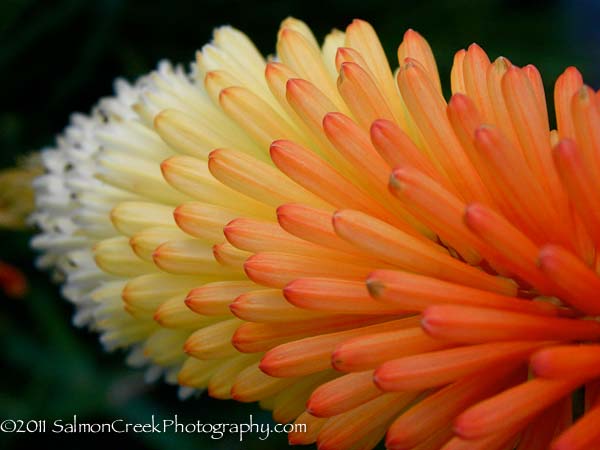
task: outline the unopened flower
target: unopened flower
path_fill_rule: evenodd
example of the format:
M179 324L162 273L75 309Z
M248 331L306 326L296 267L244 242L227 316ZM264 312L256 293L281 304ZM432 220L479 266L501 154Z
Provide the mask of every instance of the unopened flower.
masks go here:
M34 208L34 193L31 184L33 179L41 174L41 165L36 154L22 159L15 167L0 170L0 228L4 228L16 230L26 227L27 218L32 212Z
M131 348L131 362L149 365L150 376L161 373L189 389L205 389L214 397L261 402L279 421L307 423L308 432L289 435L293 444L317 443L320 449L371 449L386 435L386 446L393 449L587 449L599 444L600 433L594 425L598 413L600 302L596 250L600 242L600 99L570 67L555 84L557 130L551 131L540 74L534 66L516 67L503 57L492 62L476 44L457 53L451 75L453 97L445 102L433 54L422 36L409 29L398 50L399 70L393 73L372 26L360 20L327 36L321 48L305 23L287 18L278 33L277 57L266 62L244 35L228 26L215 31L214 41L201 50L190 75L165 63L132 86L119 82L115 98L103 100L90 116L76 116L54 150L43 152L47 173L36 182L39 206L35 217L43 231L33 243L45 252L40 261L64 277L64 294L79 306L76 322L98 329L107 348ZM585 414L571 425L572 392L585 386Z
M19 230L27 227L27 219L34 209L34 194L31 181L41 173L41 165L37 156L33 155L20 160L15 167L0 170L0 229ZM0 293L12 298L22 298L26 293L28 288L26 278L19 268L0 260Z
M9 297L14 298L22 298L26 293L28 288L27 281L23 273L17 268L0 260L0 292Z

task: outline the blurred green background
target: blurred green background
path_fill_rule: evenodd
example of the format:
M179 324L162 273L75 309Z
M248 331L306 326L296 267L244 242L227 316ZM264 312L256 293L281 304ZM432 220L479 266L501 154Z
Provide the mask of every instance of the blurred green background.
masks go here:
M261 2L201 0L194 1L90 0L1 0L0 5L0 168L10 166L18 156L50 144L74 111L87 112L98 98L110 94L115 76L132 79L152 69L161 57L187 64L201 45L210 39L212 28L221 24L230 24L247 32L264 54L272 53L279 22L289 14L305 20L321 39L332 27L343 28L356 16L370 21L377 30L392 60L405 28L414 27L428 39L436 55L446 90L449 86L448 75L455 51L477 41L493 59L502 54L518 65L535 64L542 72L551 103L552 82L569 65L578 65L589 85L599 88L600 62L600 5L595 1L520 1L494 0L482 1L450 0L440 1L288 0ZM23 270L29 282L29 293L21 300L0 299L0 418L44 418L49 420L78 414L81 421L102 422L118 418L146 422L152 413L164 418L177 413L182 421L243 422L253 413L255 423L271 420L257 406L215 401L208 398L178 402L175 387L143 384L141 373L125 367L120 354L104 354L94 335L70 325L71 307L59 297L58 288L50 283L47 276L33 269L33 254L28 248L29 232L0 231L0 259ZM233 438L214 441L204 436L176 434L100 435L52 435L0 434L0 449L22 449L41 444L72 448L113 446L132 449L282 449L287 445L284 435L273 436L265 442L248 437L241 444Z

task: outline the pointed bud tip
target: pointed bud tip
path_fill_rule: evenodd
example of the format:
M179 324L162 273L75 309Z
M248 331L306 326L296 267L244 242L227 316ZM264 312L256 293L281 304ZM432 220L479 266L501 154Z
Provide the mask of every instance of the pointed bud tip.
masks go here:
M232 400L243 402L243 396L239 393L239 389L236 385L235 382L230 391L231 398L234 399Z
M586 85L582 85L579 89L576 94L581 101L588 101L591 93L593 96L593 91L590 87Z
M383 365L376 368L373 373L373 377L372 379L375 386L379 389L385 392L386 391L385 387L386 385L385 368Z
M304 80L300 78L291 78L287 80L286 85L286 90L287 92L300 90L308 81Z
M568 66L563 72L564 75L580 75L580 73L578 69L574 66Z
M297 31L292 28L287 24L285 24L280 29L278 33L278 40L281 41L286 42L300 35Z
M193 297L189 296L192 294L190 293L188 293L188 294L184 300L184 305L185 303L186 307L193 311L194 311L194 306L195 302Z
M385 289L385 284L379 280L372 274L366 279L366 286L369 293L375 299L379 298Z
M166 174L169 170L172 164L172 159L175 157L171 157L166 159L160 163L160 169L163 176L166 176Z
M332 215L331 219L333 227L335 228L343 223L345 219L345 214L344 210L336 210Z
M329 130L331 131L336 128L340 126L345 121L346 117L345 115L339 112L329 112L324 115L322 120L322 124L326 131Z
M121 292L121 298L125 304L129 304L131 301L131 288L128 282L125 286Z
M350 56L353 50L347 47L338 47L336 51L336 57L342 57L342 59L346 59L346 57Z
M186 354L191 356L193 353L193 344L190 343L188 338L184 344L183 347L183 352Z
M548 372L548 368L551 367L553 361L552 354L552 350L543 349L533 354L530 359L530 367L534 376L544 377L544 374Z
M492 126L487 124L482 124L475 129L474 137L476 141L482 142L486 142L493 138L496 129Z
M452 95L448 103L448 108L453 109L466 109L467 107L472 101L468 96L462 93L458 92Z
M262 270L261 265L260 256L261 255L257 254L252 255L244 262L243 267L244 272L249 279L256 282L260 284Z
M414 73L416 69L418 69L420 65L416 59L410 57L406 57L402 62L402 64L400 70L401 73L405 73L410 74Z
M208 156L208 160L209 164L214 160L219 157L219 155L223 153L223 149L215 149L211 151Z
M494 60L493 65L494 69L500 74L502 74L508 70L512 65L510 61L505 57L501 56L499 56Z
M555 265L556 260L558 256L562 251L560 247L552 244L549 244L542 246L538 254L537 265L542 271L549 269Z
M391 173L389 179L389 186L392 191L400 192L404 189L406 181L407 181L410 169L405 166L399 166L394 168Z
M275 61L269 61L265 66L265 77L268 79L275 75L276 73L280 71L281 63L279 63Z
M352 28L356 28L366 26L370 26L370 24L369 23L362 19L356 18L354 18L350 24L349 26L348 24L347 30Z
M176 224L181 228L185 228L186 215L185 210L185 204L181 204L183 205L178 205L173 211L173 218Z
M403 36L404 39L413 39L417 37L421 37L421 35L413 29L412 28L408 28L405 32Z
M219 95L219 101L221 101L224 99L231 98L235 93L234 89L236 88L231 86L220 90Z
M228 305L229 310L233 313L232 314L239 317L238 315L240 312L242 308L239 303L235 303L237 302L237 299L236 299Z
M286 146L290 141L289 141L285 139L276 139L270 144L270 148L285 148Z
M172 114L172 110L168 109L164 109L157 113L153 120L153 128L156 130L160 130L164 122L168 120L170 115Z
M277 374L276 366L269 356L269 352L267 352L262 358L259 363L258 368L264 373L269 376L278 377L278 372Z
M482 220L486 213L485 207L483 205L476 203L471 203L466 206L464 213L464 220L466 225L469 226L476 223L480 222Z
M159 325L164 326L163 321L164 318L162 314L161 315L160 306L159 308L153 315L153 320L159 324Z
M276 165L280 157L285 156L286 153L290 153L291 149L294 144L288 140L282 139L277 139L270 144L269 149L269 153L271 158Z
M151 256L154 262L157 263L158 259L159 261L162 255L163 255L164 251L161 251L161 249L162 245L161 245L155 249L152 253Z
M205 84L209 83L219 78L219 76L218 71L213 70L205 73L204 80Z
M225 236L226 239L231 242L230 240L237 229L237 225L243 220L239 218L237 218L230 221L224 226L222 231Z
M294 295L298 280L294 280L284 286L282 290L283 295L286 300L291 303L293 303Z
M339 346L332 352L331 357L331 365L333 369L341 372L345 372L345 370L343 369L345 362L343 355L343 353L339 348Z

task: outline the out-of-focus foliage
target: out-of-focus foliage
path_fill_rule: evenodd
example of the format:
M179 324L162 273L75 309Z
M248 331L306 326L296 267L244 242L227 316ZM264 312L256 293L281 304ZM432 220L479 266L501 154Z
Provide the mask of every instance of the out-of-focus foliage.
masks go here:
M551 105L553 80L569 65L578 65L588 83L597 89L600 76L600 28L595 22L600 12L600 5L594 0L563 1L451 0L436 1L326 0L272 0L263 2L206 0L3 0L0 4L0 80L2 88L0 107L0 169L13 165L18 157L52 143L55 133L62 129L73 111L87 111L99 97L110 94L114 76L135 77L152 69L161 57L188 64L196 49L209 40L213 26L229 23L248 33L263 53L272 53L279 21L290 14L307 21L320 39L333 27L342 28L356 16L370 21L376 28L392 61L396 64L396 48L406 28L413 27L428 39L436 55L446 90L454 52L476 41L494 58L502 54L518 65L535 64L543 75ZM28 248L29 232L0 231L0 259L22 269L29 281L29 293L21 300L0 299L0 418L34 418L51 420L77 414L82 421L101 422L117 418L144 422L153 414L165 418L177 412L182 421L221 422L243 422L251 412L257 422L267 422L270 416L255 405L243 405L207 399L178 402L173 387L144 385L141 373L124 367L121 355L106 355L93 335L70 325L71 307L59 297L58 288L33 268L33 254ZM252 449L285 448L285 436L272 436L265 442L249 437L241 444L233 438L214 441L206 437L171 433L127 435L0 435L0 449L25 449L41 443L45 447L58 444L73 448L107 447L138 449Z

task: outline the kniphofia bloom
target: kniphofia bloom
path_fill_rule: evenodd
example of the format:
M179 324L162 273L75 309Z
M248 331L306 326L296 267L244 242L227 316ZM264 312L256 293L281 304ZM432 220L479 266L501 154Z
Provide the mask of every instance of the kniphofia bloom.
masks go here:
M165 62L132 85L119 80L115 97L102 100L89 116L75 116L55 149L43 152L47 173L36 181L38 208L35 218L42 231L33 244L45 252L39 261L64 279L63 294L78 305L75 321L98 330L107 348L129 348L129 363L148 367L148 377L180 383L184 396L206 388L211 396L260 403L279 421L305 423L309 432L290 434L291 444L317 443L320 449L370 449L384 437L390 449L588 449L600 443L600 432L594 425L599 412L600 352L600 283L597 252L600 242L600 98L571 67L558 78L554 94L558 129L551 131L541 76L534 66L518 67L502 56L492 62L477 44L456 53L451 76L452 97L446 103L432 51L420 34L408 29L398 50L399 69L393 72L373 28L361 19L327 36L321 48L304 22L286 18L277 35L277 57L265 61L245 35L227 26L215 30L214 41L201 49L189 74ZM584 389L583 415L572 424L572 392Z

